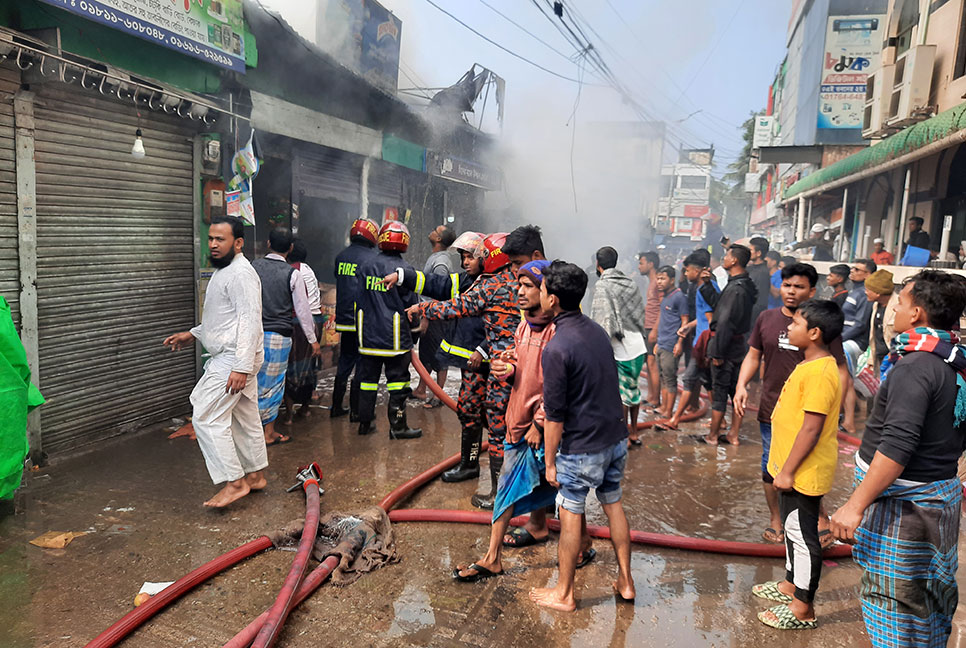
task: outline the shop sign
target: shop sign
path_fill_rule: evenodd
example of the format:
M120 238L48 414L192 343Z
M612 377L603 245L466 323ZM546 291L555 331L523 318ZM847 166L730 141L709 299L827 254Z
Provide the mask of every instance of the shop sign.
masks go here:
M470 161L438 153L432 153L428 162L428 172L433 175L491 190L500 189L500 177L498 171Z
M341 63L376 86L394 93L397 89L402 24L400 20L375 0L342 0L328 2L325 11L325 19L321 26L323 33L319 35L323 48Z
M685 204L683 210L684 218L695 218L699 219L706 216L710 213L710 207L707 205L697 205Z
M747 193L758 193L761 182L761 173L745 173L744 190Z
M774 116L768 115L758 115L755 120L755 125L753 137L753 148L758 149L772 145L774 122Z
M50 5L221 67L244 73L246 68L244 47L245 35L242 0L41 0Z
M866 16L833 16L828 18L819 100L818 129L861 129L862 125L867 79L869 74L879 66L886 15L870 15Z

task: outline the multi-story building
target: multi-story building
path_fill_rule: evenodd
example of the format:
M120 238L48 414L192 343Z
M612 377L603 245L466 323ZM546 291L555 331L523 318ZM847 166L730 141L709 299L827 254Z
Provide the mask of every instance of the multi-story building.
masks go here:
M874 145L810 174L788 187L783 196L785 206L796 210L800 230L807 228L816 216L816 206L826 201L839 204L843 212L844 236L840 237L840 258L854 258L869 253L872 239L882 237L886 248L901 262L905 254L909 220L916 216L924 221L923 229L929 233L931 263L951 264L956 252L966 235L966 146L966 105L963 101L966 84L966 1L931 2L916 0L891 0L883 22L883 48L880 64L873 68L863 104L863 135L879 140ZM907 259L910 264L921 266L925 258ZM897 279L908 274L908 269L897 271Z
M662 165L660 191L654 218L654 227L657 236L663 237L663 244L668 246L693 248L693 242L703 239L711 212L710 195L714 149L682 149L676 163Z

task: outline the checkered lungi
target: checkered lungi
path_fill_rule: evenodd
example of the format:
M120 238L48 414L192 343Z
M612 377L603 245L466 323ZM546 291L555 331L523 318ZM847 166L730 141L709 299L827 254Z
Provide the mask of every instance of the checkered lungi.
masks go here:
M874 647L921 646L935 648L946 647L951 630L951 621L958 602L956 575L958 564L957 546L963 485L956 478L917 485L891 485L865 512L862 523L855 533L857 542L853 549L853 558L864 570L861 583L861 608L869 637ZM866 476L861 467L855 466L856 486Z
M639 382L640 375L645 362L645 355L643 354L636 358L625 361L617 361L620 397L623 405L630 407L640 404L642 399Z
M273 332L264 332L264 361L258 374L258 405L261 421L263 425L270 423L276 420L284 395L286 373L288 365L288 359L292 346L292 338Z

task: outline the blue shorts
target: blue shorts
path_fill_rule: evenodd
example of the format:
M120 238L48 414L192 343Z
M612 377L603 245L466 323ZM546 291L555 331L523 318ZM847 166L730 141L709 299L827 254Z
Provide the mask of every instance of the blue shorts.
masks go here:
M621 439L618 443L599 452L584 454L558 454L556 458L557 480L560 486L556 499L557 505L574 514L581 515L585 512L585 502L590 489L594 488L598 499L603 505L614 504L622 499L621 481L623 477L627 455L627 439Z
M772 483L772 479L767 469L772 433L772 423L759 422L760 431L762 443L761 469L764 481L768 483Z

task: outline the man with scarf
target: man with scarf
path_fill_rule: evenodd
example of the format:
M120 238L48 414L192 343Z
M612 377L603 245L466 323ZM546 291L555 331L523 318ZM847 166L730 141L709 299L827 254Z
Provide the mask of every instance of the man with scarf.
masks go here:
M893 342L891 354L883 361L884 380L877 393L855 461L855 490L847 502L831 518L831 530L835 538L854 545L853 558L863 568L861 605L867 631L873 646L946 646L950 634L952 617L958 602L956 571L962 485L957 476L957 462L965 447L962 425L966 419L966 354L956 331L966 305L966 278L926 269L905 281L895 308L895 329L901 332Z
M553 336L554 330L550 315L542 310L539 296L544 272L551 262L540 260L522 264L518 274L518 303L525 315L514 334L514 346L493 358L491 370L496 377L511 386L506 416L507 434L504 450L504 461L495 501L488 550L483 558L465 567L457 567L453 572L453 578L461 582L473 582L503 573L502 552L503 546L521 547L546 542L549 537L546 508L554 502L556 490L546 482L543 442L544 413L543 408L543 373L541 363L544 348ZM526 525L507 534L511 517L531 512L531 516ZM585 565L595 556L588 535L583 544Z
M603 328L610 338L618 370L619 388L625 419L629 433L629 442L634 445L641 445L637 429L637 421L642 398L639 383L639 377L644 365L645 357L644 300L635 283L616 268L619 253L609 245L598 250L596 254L596 272L599 278L593 298L590 317Z

